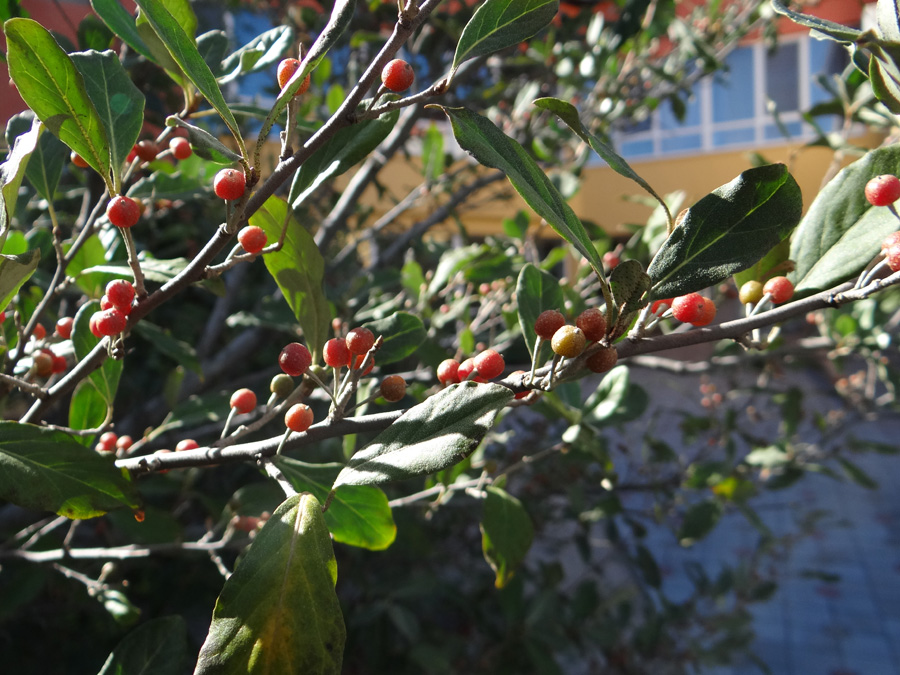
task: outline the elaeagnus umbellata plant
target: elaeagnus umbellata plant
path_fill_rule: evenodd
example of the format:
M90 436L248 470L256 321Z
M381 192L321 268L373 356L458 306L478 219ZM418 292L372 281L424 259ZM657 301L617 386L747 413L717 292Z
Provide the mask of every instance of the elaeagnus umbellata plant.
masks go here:
M575 660L611 672L675 672L749 647L747 605L772 595L760 561L779 544L753 509L753 497L816 470L872 482L829 438L835 420L819 419L820 444L798 440L804 391L792 386L765 398L783 420L771 441L749 410L758 389L723 391L704 380L698 405L668 437L630 364L679 369L659 353L695 344L711 347L692 372L737 362L758 375L790 350L838 348L874 364L870 403L891 407L897 378L887 326L898 310L895 187L900 151L892 142L862 154L833 177L806 207L787 165L759 163L688 206L680 193L660 195L613 148L611 132L670 103L675 111L750 30L771 28L768 4L748 0L676 14L673 3L631 3L617 19L553 1L311 3L266 7L280 23L240 46L218 29L203 31L193 5L183 0L137 0L135 13L115 0L94 0L72 43L10 6L4 28L10 78L29 109L9 120L0 181L0 638L9 672L333 673L550 673ZM742 513L761 533L758 553L713 581L696 572L694 596L682 603L667 599L647 528L666 526L685 547L703 538L729 513ZM795 13L775 1L774 9L854 50L844 93L871 77L870 119L900 110L893 50L899 28L887 21L866 33ZM568 206L582 170L597 157L633 182L653 210L646 227L618 243ZM591 572L601 568L591 543L600 534L631 581L619 596L588 575L569 585L557 553L565 549ZM492 236L476 242L465 231L466 216L488 190L522 198ZM271 74L268 106L238 98L234 83L260 71ZM413 155L418 185L401 185L394 167ZM36 640L51 624L67 631L51 651ZM851 402L860 382L846 378L836 389ZM424 236L450 221L454 232ZM556 552L549 536L569 537Z

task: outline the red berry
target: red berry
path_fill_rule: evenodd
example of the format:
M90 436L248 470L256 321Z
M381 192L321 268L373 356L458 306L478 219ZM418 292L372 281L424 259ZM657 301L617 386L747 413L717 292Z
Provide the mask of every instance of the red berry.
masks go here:
M492 379L500 375L505 368L505 362L503 356L493 349L488 349L478 354L474 359L475 368L480 376L488 380Z
M611 270L618 266L621 262L620 258L615 252L609 251L603 255L602 259L603 263L607 268Z
M663 299L657 300L652 304L651 309L652 314L662 314L672 306L673 298Z
M881 247L882 251L887 251L888 249L898 245L900 245L900 231L895 231L887 236L883 241Z
M616 365L618 357L617 351L615 347L607 347L599 350L588 357L585 364L592 372L599 373L603 373L609 371Z
M136 154L142 161L147 162L153 161L157 156L159 152L159 148L155 142L150 140L143 140L136 144L133 149Z
M4 323L6 319L6 312L4 311L0 311L0 324Z
M56 323L56 331L58 335L64 339L69 339L71 335L74 319L73 317L61 317Z
M777 276L768 280L763 287L763 293L771 296L771 299L774 304L781 304L790 300L794 292L794 286L788 278L783 276Z
M117 279L108 283L105 290L105 296L113 307L117 308L124 314L130 314L133 301L135 297L135 290L133 286L129 281L122 279Z
M355 370L360 369L366 357L366 354L355 355L353 362L352 368ZM368 375L373 370L375 363L373 358L366 369L361 375L364 376Z
M108 296L104 294L100 300L100 306L101 310L105 310L113 308L114 306Z
M474 359L472 358L468 358L459 365L457 371L457 376L461 382L469 379L470 375L476 371Z
M89 166L86 160L78 154L73 151L70 155L70 160L76 167L83 168L88 168Z
M116 448L114 444L112 445L98 441L95 447L95 451L103 453L110 453L115 452Z
M116 448L120 450L125 451L129 450L133 444L133 440L131 436L127 435L122 435L124 436L119 437L116 443Z
M118 437L116 433L111 431L107 431L101 435L98 442L105 445L115 447L118 440Z
M189 158L193 153L192 148L189 141L182 137L177 137L170 140L169 145L170 150L175 158L179 160L183 160Z
M590 308L581 313L576 320L576 326L581 329L588 341L598 341L605 337L607 328L607 323L604 313L595 308Z
M674 317L679 321L686 323L693 323L703 312L705 305L703 297L698 293L689 293L689 294L677 297L673 301L671 305Z
M396 402L405 397L407 384L403 377L396 375L391 375L384 378L381 383L380 388L381 396L390 402Z
M131 164L137 157L137 153L135 149L135 147L133 147L129 152L126 158L126 164Z
M277 71L277 78L280 88L283 89L299 68L302 63L297 59L289 58L281 61L278 66ZM311 73L308 73L294 96L298 96L306 92L310 86L311 78Z
M215 194L220 198L228 201L240 199L244 194L246 186L246 180L243 172L233 169L223 169L218 172L214 178L213 185Z
M565 325L565 318L558 310L544 310L538 317L535 322L534 327L535 332L542 340L550 340L559 328Z
M267 236L264 230L257 226L246 226L238 233L238 241L245 251L251 254L257 254L263 250L267 243Z
M885 251L885 259L890 269L895 272L900 270L900 244L892 246Z
M345 340L338 338L333 338L326 342L323 349L323 358L327 366L334 368L346 367L350 362L350 351Z
M386 88L393 92L398 93L407 90L412 84L415 78L414 70L410 64L400 59L394 59L384 66L381 76L382 82Z
M91 317L89 321L89 328L91 332L95 337L100 338L104 336L99 329L98 322L101 316L102 312L95 312Z
M297 432L304 432L311 426L314 420L313 412L310 407L303 403L299 403L292 406L287 412L284 419L286 427L292 431Z
M312 362L312 357L307 347L299 343L290 343L283 348L278 359L279 364L283 372L292 377L301 376L307 371Z
M119 334L124 330L127 324L127 317L122 312L115 308L111 308L106 310L101 311L96 323L97 331L103 336L110 336Z
M437 377L439 381L443 385L460 382L458 371L460 365L458 361L454 359L446 359L440 363L437 369Z
M195 449L199 448L199 444L193 439L184 439L179 441L175 448L176 452L186 451Z
M141 207L136 201L126 196L121 195L117 195L109 202L106 210L106 214L111 224L116 227L125 228L129 228L135 225L139 221L141 214Z
M53 373L53 354L47 350L41 350L33 355L32 359L33 363L34 371L39 377L47 377Z
M703 306L697 318L691 323L695 326L706 326L714 320L717 310L715 304L711 299L704 297L703 300Z
M366 354L373 346L375 341L375 337L371 330L363 327L359 327L351 330L347 335L345 341L349 351L352 354Z
M234 392L230 399L230 407L235 409L238 414L245 414L250 412L257 406L257 396L253 391L247 388L243 388Z
M900 177L888 174L875 177L869 180L865 187L865 198L874 206L888 206L900 199Z
M41 324L39 323L35 325L32 333L32 337L37 341L42 340L46 337L46 328Z
M56 374L65 372L68 367L68 363L65 357L61 355L52 354L53 364L52 368L52 372Z
M569 325L563 325L554 335L551 340L551 347L555 354L568 358L574 358L580 355L584 350L587 340L583 332L579 328Z

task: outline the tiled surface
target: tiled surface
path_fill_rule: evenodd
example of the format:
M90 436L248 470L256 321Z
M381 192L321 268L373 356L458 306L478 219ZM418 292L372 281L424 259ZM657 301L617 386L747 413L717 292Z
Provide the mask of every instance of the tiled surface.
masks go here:
M756 641L753 652L768 664L773 675L900 675L900 489L900 456L861 455L853 460L881 483L877 491L815 475L807 477L791 489L766 495L761 512L769 526L786 533L800 510L824 509L829 512L812 535L797 542L779 575L779 590L768 603L754 605ZM668 550L666 566L672 571L683 567L684 561L694 559L714 571L729 551L733 556L752 539L752 533L738 517L720 525L716 533L726 529L725 537L713 536L690 550ZM748 661L704 671L717 675L748 675L762 672ZM689 582L676 572L667 575L664 588L674 599L690 590ZM841 577L839 581L831 582L809 575L813 571Z

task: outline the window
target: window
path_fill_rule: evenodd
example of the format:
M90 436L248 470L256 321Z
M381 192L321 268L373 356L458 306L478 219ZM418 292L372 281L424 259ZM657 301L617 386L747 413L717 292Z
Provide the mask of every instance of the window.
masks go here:
M772 53L761 43L740 47L731 52L726 59L728 70L698 83L690 100L686 101L683 119L679 121L668 100L647 120L618 131L613 135L619 152L627 158L700 153L777 143L785 140L785 130L793 140L812 138L815 131L801 119L801 111L829 98L828 93L814 81L818 74L828 75L840 72L847 62L845 50L835 42L817 40L807 36L783 39Z

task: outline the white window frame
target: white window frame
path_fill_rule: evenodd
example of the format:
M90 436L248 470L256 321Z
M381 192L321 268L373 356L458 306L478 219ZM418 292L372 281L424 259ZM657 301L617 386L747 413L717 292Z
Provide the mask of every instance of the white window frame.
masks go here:
M625 143L652 141L652 151L645 153L630 153L623 155L628 159L640 160L673 158L703 154L729 152L810 140L816 137L816 131L803 121L801 112L811 107L813 82L810 59L810 36L802 34L781 37L781 44L794 44L798 46L797 66L799 78L798 111L779 111L779 120L786 126L801 123L801 133L787 138L780 135L773 138L766 138L766 128L775 125L775 117L767 112L768 99L766 95L766 45L762 42L755 42L741 47L751 49L754 69L754 112L752 120L742 120L723 122L713 122L713 77L702 78L695 87L693 95L696 99L700 110L700 125L679 127L674 129L663 129L659 112L654 112L651 118L651 128L646 131L630 133L613 133L613 140L617 150ZM716 132L752 127L753 139L726 144L715 144L714 139ZM700 134L700 147L682 150L663 150L664 140ZM591 164L604 164L597 157Z

